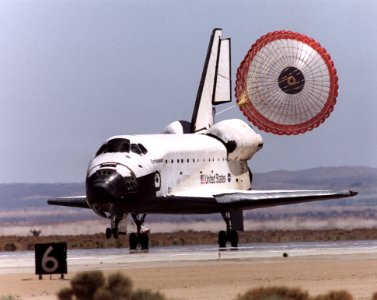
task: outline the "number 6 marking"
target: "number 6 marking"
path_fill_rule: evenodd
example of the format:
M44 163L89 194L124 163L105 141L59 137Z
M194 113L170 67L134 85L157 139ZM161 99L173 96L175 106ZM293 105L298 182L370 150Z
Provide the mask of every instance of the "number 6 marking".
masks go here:
M53 249L53 247L51 246L47 248L47 249L43 256L42 261L42 268L45 272L49 273L53 273L58 267L58 261L55 257L49 256L48 256ZM52 264L52 266L48 266L48 264Z

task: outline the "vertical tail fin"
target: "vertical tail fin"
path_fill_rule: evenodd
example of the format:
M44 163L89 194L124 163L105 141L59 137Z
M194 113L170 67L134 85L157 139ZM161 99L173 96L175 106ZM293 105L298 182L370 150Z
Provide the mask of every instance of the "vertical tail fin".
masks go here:
M231 53L230 48L231 44L230 39L221 39L222 30L217 28L213 30L209 45L201 79L194 108L191 125L191 130L193 133L209 129L214 124L213 113L213 105L221 104L232 101L231 94L231 61L230 57Z

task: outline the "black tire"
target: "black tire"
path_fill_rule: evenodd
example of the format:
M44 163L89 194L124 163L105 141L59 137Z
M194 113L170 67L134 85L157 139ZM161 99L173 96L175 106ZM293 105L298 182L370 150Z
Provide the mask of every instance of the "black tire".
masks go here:
M230 230L229 236L229 240L231 244L231 245L233 248L237 248L238 246L239 239L238 236L238 232L234 230L232 230L231 232Z
M115 239L118 239L119 237L119 229L118 228L114 228L113 231L113 235Z
M105 235L107 239L110 239L112 235L112 230L110 228L106 228Z
M141 233L140 236L140 241L141 249L144 250L148 250L149 248L149 237L147 233Z
M220 231L218 235L218 242L219 248L224 248L226 247L227 239L227 235L225 231Z
M132 250L136 250L138 241L136 233L131 233L129 236L129 249Z

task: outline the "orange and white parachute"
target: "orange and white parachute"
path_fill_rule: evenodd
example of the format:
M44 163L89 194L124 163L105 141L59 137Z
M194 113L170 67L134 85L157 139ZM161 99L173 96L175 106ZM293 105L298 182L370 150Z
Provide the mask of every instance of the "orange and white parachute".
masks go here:
M331 113L335 104L338 91L338 82L337 73L329 54L318 42L302 34L289 31L276 31L264 35L253 44L238 68L235 92L238 106L249 121L262 130L276 134L285 135L291 135L303 133L319 126Z

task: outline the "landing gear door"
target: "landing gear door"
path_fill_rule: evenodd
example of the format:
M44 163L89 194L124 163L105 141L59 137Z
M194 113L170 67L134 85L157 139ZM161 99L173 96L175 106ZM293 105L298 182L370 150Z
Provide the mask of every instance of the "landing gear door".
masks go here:
M240 231L244 231L243 212L241 209L232 209L230 212L230 218L231 222L232 230Z

